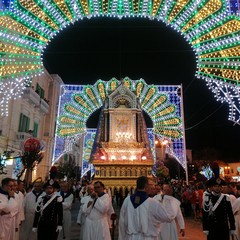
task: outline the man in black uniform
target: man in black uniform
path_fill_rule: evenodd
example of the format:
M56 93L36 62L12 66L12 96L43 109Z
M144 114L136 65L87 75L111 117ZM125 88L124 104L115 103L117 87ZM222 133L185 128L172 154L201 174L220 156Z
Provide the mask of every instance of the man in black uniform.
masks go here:
M215 240L219 239L224 240L229 240L230 235L234 236L235 230L235 222L229 197L226 195L221 193L221 186L225 183L222 179L218 177L219 178L213 178L208 181L208 185L212 187L212 192L204 196L203 203L203 217L202 221L204 234L207 235L207 240Z
M62 229L63 212L62 199L62 198L59 193L58 194L56 190L60 188L59 184L55 181L51 179L46 182L43 187L45 189L46 195L42 196L39 197L37 204L36 209L33 226L33 231L37 231L38 239L39 240L57 240L59 231L63 230Z

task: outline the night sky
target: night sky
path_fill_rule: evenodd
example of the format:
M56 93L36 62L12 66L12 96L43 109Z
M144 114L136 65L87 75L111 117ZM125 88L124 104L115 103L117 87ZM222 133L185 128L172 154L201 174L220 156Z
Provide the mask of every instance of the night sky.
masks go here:
M93 84L99 79L107 81L114 77L118 79L128 77L134 80L142 78L149 84L183 84L186 137L187 148L193 150L193 154L197 154L205 149L213 150L217 153L216 158L226 160L240 160L240 143L239 139L240 129L239 125L233 126L233 122L228 121L228 107L226 103L222 104L216 101L213 95L203 80L195 78L196 64L195 54L192 49L190 44L184 39L182 35L159 21L140 18L136 19L95 18L81 20L65 29L51 41L44 52L43 60L45 68L52 74L57 74L61 77L65 84ZM98 125L90 122L88 127L95 127Z

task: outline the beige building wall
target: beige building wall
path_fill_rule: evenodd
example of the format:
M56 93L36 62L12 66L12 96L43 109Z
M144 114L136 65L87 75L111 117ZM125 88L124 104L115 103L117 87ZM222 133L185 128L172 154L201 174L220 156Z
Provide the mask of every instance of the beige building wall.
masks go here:
M11 155L12 157L21 156L23 152L23 144L25 140L31 136L28 132L19 132L19 125L21 113L30 118L29 126L29 130L34 130L34 123L38 123L38 128L37 137L44 146L43 151L44 157L39 165L33 172L33 180L40 176L44 180L48 173L51 163L55 132L57 111L58 111L58 105L60 90L60 86L64 83L58 75L50 75L44 68L44 73L40 76L32 78L31 86L27 87L20 99L11 99L9 102L8 117L2 117L0 123L0 151L1 155L5 151L14 151ZM15 166L15 159L9 160L7 168L7 175L0 175L0 179L7 177L12 177L17 178L14 175L13 170ZM44 98L40 98L39 93L36 92L37 83L44 91Z
M60 86L64 84L62 80L58 75L54 74L50 75L49 74L51 81L49 82L48 89L49 109L49 113L45 115L44 122L44 126L41 133L42 139L43 140L45 144L44 153L44 157L43 159L37 168L37 170L32 174L36 175L33 177L42 177L43 179L44 180L49 177L49 170L51 167L52 163L52 159L54 146L54 142L56 126L57 117L59 100L60 92Z
M240 182L240 162L232 162L234 163L229 163L219 164L220 168L221 176L224 177L225 177L232 181Z

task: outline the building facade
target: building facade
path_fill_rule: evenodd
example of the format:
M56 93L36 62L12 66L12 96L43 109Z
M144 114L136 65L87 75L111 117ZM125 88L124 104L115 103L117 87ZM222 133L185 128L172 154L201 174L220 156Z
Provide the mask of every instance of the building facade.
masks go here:
M51 160L53 148L56 124L56 120L60 90L60 86L64 83L58 75L50 75L44 68L44 73L40 76L32 78L31 83L24 89L23 93L19 99L11 99L9 102L8 116L2 117L0 124L0 152L2 157L6 151L8 155L6 162L6 175L0 175L0 179L6 176L16 178L22 167L20 158L23 153L23 144L27 138L34 137L40 140L41 144L41 150L43 153L43 158L39 165L34 168L32 175L32 181L39 177L40 177L44 180L48 175L49 168L51 167Z

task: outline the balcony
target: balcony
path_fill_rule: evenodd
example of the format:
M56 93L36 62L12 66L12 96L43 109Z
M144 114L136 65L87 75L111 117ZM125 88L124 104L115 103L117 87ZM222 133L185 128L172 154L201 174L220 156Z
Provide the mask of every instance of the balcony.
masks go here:
M18 148L23 149L23 147L25 140L31 137L32 137L32 135L26 132L17 132L16 134L15 147Z
M28 101L36 106L39 106L40 104L40 96L30 87L26 88L23 91L23 98L27 99Z
M41 113L45 114L49 113L49 105L46 99L42 99L31 87L28 87L23 90L23 98L27 99L28 101L36 107L39 108L40 112L43 112Z
M23 141L23 142L27 139L33 136L31 135L33 134L30 134L26 132L17 132L16 137L17 140L19 141Z
M49 104L43 99L41 99L40 102L40 109L44 114L48 114L49 112Z

